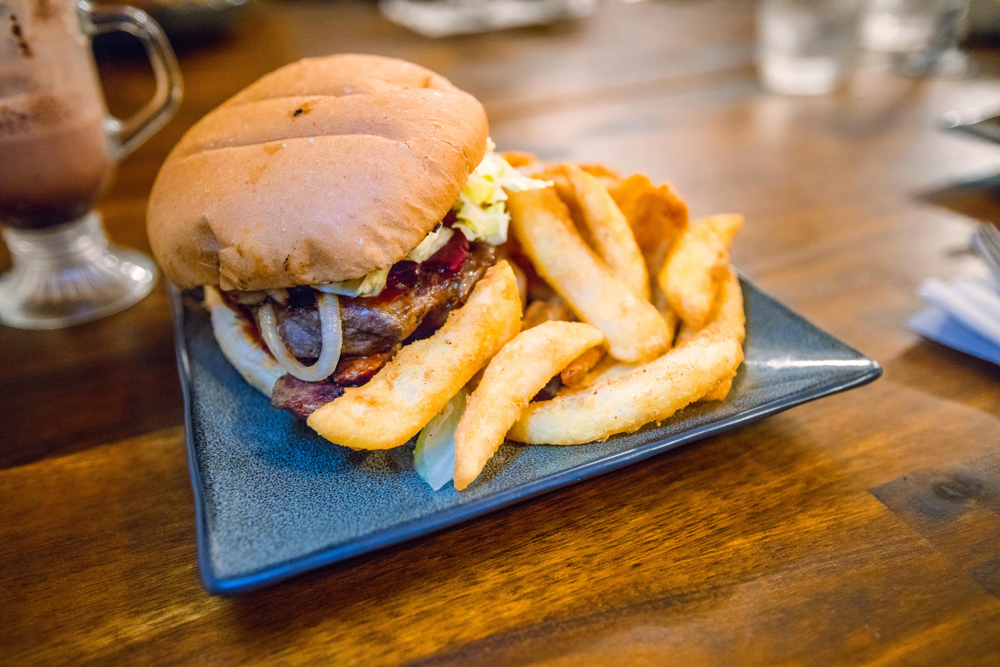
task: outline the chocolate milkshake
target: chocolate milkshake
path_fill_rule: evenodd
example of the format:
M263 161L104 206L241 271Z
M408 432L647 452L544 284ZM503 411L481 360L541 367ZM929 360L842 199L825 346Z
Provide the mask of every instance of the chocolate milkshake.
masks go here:
M95 199L109 179L113 167L103 126L105 116L102 107L94 105L72 107L66 103L68 95L61 97L35 94L22 96L11 104L11 98L0 99L0 218L4 225L19 228L38 228L61 224L77 219L89 211Z
M146 14L132 7L73 0L0 0L0 235L10 251L11 269L0 276L0 324L28 329L56 329L118 312L139 300L151 290L158 274L154 261L140 252L112 245L105 233L100 213L91 207L110 180L116 161L131 152L172 115L180 101L181 85L179 70L165 34ZM108 116L91 49L90 36L115 29L136 35L147 45L156 84L154 98L131 118L120 120Z
M67 223L85 215L110 178L114 166L103 124L106 114L86 40L67 38L66 22L77 21L74 4L64 3L60 12L51 3L36 0L35 4L24 2L21 9L30 9L24 17L10 11L4 17L10 30L7 45L16 44L17 52L0 64L0 224L13 228L36 229ZM62 36L61 40L48 39L46 49L34 48L32 43L47 38L51 32Z

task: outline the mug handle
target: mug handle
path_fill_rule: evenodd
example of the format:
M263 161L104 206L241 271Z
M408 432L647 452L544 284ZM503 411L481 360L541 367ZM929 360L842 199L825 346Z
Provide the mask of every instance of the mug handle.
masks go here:
M181 101L183 89L180 70L174 53L162 29L146 12L129 6L105 5L95 5L87 0L78 0L77 5L79 19L83 31L90 35L102 34L119 30L130 33L141 40L151 64L156 84L155 96L141 109L125 121L110 116L105 122L114 158L120 160L132 152L168 121L175 113Z

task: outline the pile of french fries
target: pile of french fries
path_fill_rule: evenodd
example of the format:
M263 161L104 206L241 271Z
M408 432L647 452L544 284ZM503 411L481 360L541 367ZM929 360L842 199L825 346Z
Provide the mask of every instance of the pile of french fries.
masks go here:
M384 449L405 445L462 389L471 389L455 434L454 485L460 491L473 482L506 438L528 444L571 445L594 442L665 419L695 401L725 399L742 358L745 323L741 286L729 263L729 247L743 220L740 215L719 215L688 222L687 206L665 185L655 186L643 174L624 178L602 166L567 164L547 167L528 154L507 153L508 162L535 178L551 182L551 187L507 193L511 235L501 252L506 258L488 271L464 305L432 337L408 345L371 380L311 414L307 424L332 442L356 449ZM557 378L555 396L547 400L533 400Z

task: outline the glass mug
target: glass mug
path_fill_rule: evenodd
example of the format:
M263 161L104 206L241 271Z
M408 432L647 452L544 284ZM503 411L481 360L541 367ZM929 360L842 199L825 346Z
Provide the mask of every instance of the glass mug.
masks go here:
M11 252L13 269L0 278L0 323L26 329L54 329L102 317L127 308L145 296L156 283L157 269L151 259L136 251L117 248L109 244L99 215L91 207L113 175L115 163L133 151L172 116L180 103L181 81L176 59L161 28L141 10L122 6L95 6L85 0L0 0L0 230ZM146 48L156 81L156 92L150 102L127 121L108 116L90 44L90 36L121 29L138 37Z

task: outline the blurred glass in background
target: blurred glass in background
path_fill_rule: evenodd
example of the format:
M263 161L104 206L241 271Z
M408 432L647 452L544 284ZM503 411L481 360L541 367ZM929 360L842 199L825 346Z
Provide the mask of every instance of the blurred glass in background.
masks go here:
M831 92L840 84L850 66L856 42L857 26L861 9L861 0L762 0L758 14L757 64L761 81L766 88L778 93L798 95L815 95Z
M976 21L972 27L978 37L995 33L1000 25L1000 4L995 0L976 0L971 11L968 0L762 0L758 6L757 63L761 85L774 92L797 95L825 94L835 90L851 70L860 49L883 55L883 61L890 61L897 72L913 77L947 76L960 77L971 73L970 60L959 46L970 30L970 17Z
M862 45L869 50L894 54L898 71L911 76L941 75L946 76L962 76L969 70L969 60L957 45L967 32L968 0L870 0L870 5L865 15L861 32Z

